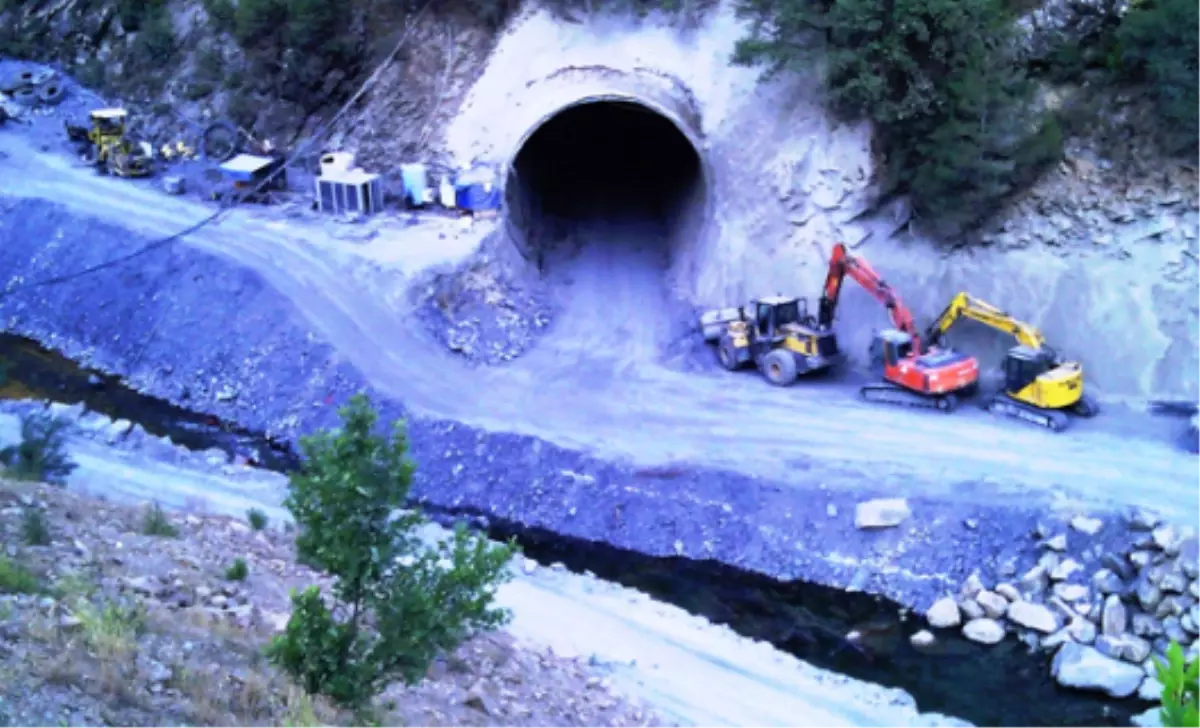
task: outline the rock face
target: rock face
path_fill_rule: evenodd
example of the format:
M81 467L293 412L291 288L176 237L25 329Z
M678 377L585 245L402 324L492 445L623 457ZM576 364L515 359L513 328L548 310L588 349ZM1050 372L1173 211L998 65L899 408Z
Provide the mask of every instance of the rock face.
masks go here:
M1110 658L1093 648L1073 643L1067 643L1060 648L1052 663L1052 671L1055 678L1061 685L1077 689L1101 691L1113 697L1124 698L1134 694L1146 676L1139 667Z
M897 285L918 319L932 319L956 291L967 290L1042 328L1054 346L1082 359L1097 393L1144 398L1182 399L1196 397L1200 346L1194 309L1198 218L1195 172L1136 150L1117 160L1089 140L1072 145L1064 162L1009 205L979 236L976 250L947 250L923 237L904 200L879 205L880 172L872 155L871 130L864 124L832 124L815 80L809 87L776 79L760 83L759 70L711 61L730 57L744 27L730 3L720 3L686 34L633 18L565 25L545 12L526 14L503 34L446 134L447 151L458 164L479 160L504 163L516 154L529 132L573 103L607 94L632 97L672 119L702 150L706 187L673 247L670 285L687 302L704 308L729 306L761 290L816 290L821 284L833 240L847 241ZM874 301L848 295L840 304L842 348L863 366L872 325L882 313ZM998 362L1011 342L997 335L962 333L982 362ZM1140 331L1139 345L1116 358L1107 355L1114 339L1094 333L1134 329ZM1107 109L1116 117L1139 100L1116 98Z

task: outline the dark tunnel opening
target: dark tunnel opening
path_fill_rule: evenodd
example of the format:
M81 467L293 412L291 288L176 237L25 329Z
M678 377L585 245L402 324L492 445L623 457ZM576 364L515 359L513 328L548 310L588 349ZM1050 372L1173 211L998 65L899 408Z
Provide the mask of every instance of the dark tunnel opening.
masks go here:
M530 135L514 158L506 191L509 214L526 248L536 249L549 245L585 225L620 226L622 238L633 237L645 244L659 240L665 256L681 236L695 234L702 222L705 191L700 157L692 143L672 121L642 104L624 101L592 101L569 107L548 120Z

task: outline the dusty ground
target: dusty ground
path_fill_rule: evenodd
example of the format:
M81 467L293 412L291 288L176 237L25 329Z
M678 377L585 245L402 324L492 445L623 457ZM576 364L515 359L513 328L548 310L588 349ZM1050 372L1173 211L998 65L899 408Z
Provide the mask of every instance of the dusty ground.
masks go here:
M146 535L147 510L98 502L53 487L5 482L0 482L0 529L6 561L0 563L0 671L5 677L0 706L8 725L214 725L345 724L354 718L308 699L264 661L260 653L269 635L287 623L289 590L324 580L295 561L290 536L275 528L256 532L243 521L217 516L167 516L175 535ZM386 725L651 725L660 720L611 693L609 681L582 662L515 645L505 633L482 635L435 664L426 680L414 687L394 686L383 694L381 720ZM28 544L27 513L41 512L50 543ZM12 572L26 568L37 584L32 593L15 594ZM238 557L245 559L250 575L240 582L226 578L225 572Z

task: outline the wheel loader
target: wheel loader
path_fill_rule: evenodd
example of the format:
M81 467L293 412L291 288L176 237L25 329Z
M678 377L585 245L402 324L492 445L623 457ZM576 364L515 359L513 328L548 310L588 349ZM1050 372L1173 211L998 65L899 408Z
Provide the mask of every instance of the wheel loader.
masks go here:
M775 296L753 300L745 307L708 311L701 315L700 320L706 341L717 343L717 359L724 369L734 371L753 363L771 384L782 387L791 385L799 376L829 368L841 359L835 335L831 328L819 326L807 310L807 301L795 297Z
M148 144L134 142L126 135L127 110L119 108L94 109L89 115L90 128L66 124L66 132L69 139L81 147L81 155L85 162L95 167L100 171L124 178L143 177L149 176L153 170L152 165L153 151Z
M1065 360L1046 344L1040 331L1028 323L1018 320L1000 309L965 292L959 292L926 332L925 341L930 344L939 343L960 318L967 318L1015 337L1017 345L1008 350L1004 363L1005 387L985 404L990 412L1045 427L1055 432L1062 432L1069 424L1068 412L1080 417L1089 418L1100 412L1097 401L1085 393L1082 367L1079 362Z

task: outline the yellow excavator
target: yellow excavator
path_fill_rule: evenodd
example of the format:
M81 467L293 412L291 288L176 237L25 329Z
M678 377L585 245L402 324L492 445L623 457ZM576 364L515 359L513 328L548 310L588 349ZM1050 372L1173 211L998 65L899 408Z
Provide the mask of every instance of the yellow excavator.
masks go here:
M931 345L940 342L948 330L961 318L967 318L1016 337L1017 344L1008 351L1004 363L1004 388L987 402L986 407L991 412L1042 426L1056 432L1062 432L1069 424L1068 412L1087 419L1099 413L1098 403L1084 392L1082 367L1079 362L1062 360L1053 349L1047 346L1041 332L1030 324L1018 320L1001 310L964 292L959 292L926 332L925 342Z

